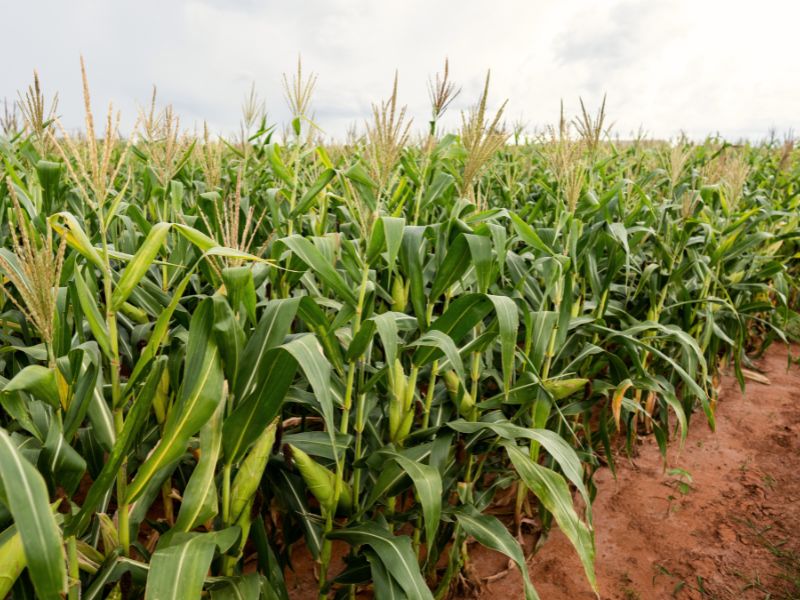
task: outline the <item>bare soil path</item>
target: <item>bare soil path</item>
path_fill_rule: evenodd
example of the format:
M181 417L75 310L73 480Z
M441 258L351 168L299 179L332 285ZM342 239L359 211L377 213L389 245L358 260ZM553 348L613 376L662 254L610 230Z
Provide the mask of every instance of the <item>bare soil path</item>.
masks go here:
M770 381L768 385L750 381L743 395L733 377L724 377L717 415L717 433L711 432L700 414L695 415L687 442L681 451L676 443L670 448L666 473L654 439L643 439L634 458L619 457L616 481L607 468L596 475L598 495L594 505L599 590L602 600L718 599L800 599L800 367L787 368L787 348L774 344L757 366ZM596 597L588 585L573 549L561 532L554 532L531 561L530 573L542 600L591 600ZM513 572L485 587L480 597L493 600L522 598L519 573ZM490 552L477 555L476 567L484 576L504 569L506 559Z

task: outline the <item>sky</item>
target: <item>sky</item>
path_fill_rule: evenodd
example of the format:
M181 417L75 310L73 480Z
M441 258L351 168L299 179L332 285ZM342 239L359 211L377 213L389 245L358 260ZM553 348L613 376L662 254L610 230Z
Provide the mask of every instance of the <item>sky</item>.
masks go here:
M596 108L606 93L608 117L616 134L624 138L642 129L651 137L670 138L682 132L696 138L718 133L730 139L765 137L773 129L780 135L800 129L800 67L796 47L800 3L789 0L490 0L405 0L398 2L371 0L136 0L29 0L24 2L3 0L4 31L0 39L0 98L14 99L31 81L34 68L39 72L45 94L59 93L59 116L69 129L83 122L79 56L86 59L95 112L103 113L111 100L122 112L123 126L129 128L157 85L159 102L172 104L187 129L199 127L207 120L212 131L227 135L238 128L241 102L252 84L264 99L271 121L285 123L288 114L281 85L282 73L292 71L300 54L305 70L319 74L312 104L316 123L331 137L342 138L353 123L362 128L372 104L389 96L395 69L399 74L399 99L421 131L429 118L427 83L448 57L452 79L463 89L451 107L447 123L454 127L462 111L477 101L487 70L491 69L490 108L507 99L507 123L524 123L531 131L556 121L562 99L568 116L576 113L581 97L589 108Z

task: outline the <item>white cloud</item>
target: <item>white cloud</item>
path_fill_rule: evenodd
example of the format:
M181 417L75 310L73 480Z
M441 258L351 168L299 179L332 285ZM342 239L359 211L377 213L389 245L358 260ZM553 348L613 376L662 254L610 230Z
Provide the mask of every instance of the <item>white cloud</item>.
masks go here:
M319 123L330 133L341 136L349 123L368 117L370 103L387 96L395 68L400 72L400 95L421 128L428 118L426 82L449 55L453 77L465 88L454 109L473 103L487 68L492 68L492 100L495 105L509 97L508 118L522 117L533 126L554 120L561 97L569 110L576 110L579 95L595 106L607 91L609 114L621 136L642 126L653 135L670 136L682 129L695 136L718 131L729 137L764 135L771 126L783 131L797 127L800 80L793 40L800 9L795 3L773 0L750 2L703 0L564 0L422 1L392 3L357 0L290 2L235 0L116 1L78 0L68 3L51 0L4 6L5 26L0 48L5 60L0 82L0 96L12 97L29 82L31 69L38 68L46 91L59 90L64 121L75 127L81 120L79 54L87 59L95 108L100 111L112 98L130 124L139 105L147 103L152 83L158 84L160 99L173 103L187 126L207 118L215 129L229 132L237 127L240 101L252 81L266 98L271 117L282 120L286 116L280 83L281 73L292 69L298 53L302 53L305 67L320 74L314 104Z

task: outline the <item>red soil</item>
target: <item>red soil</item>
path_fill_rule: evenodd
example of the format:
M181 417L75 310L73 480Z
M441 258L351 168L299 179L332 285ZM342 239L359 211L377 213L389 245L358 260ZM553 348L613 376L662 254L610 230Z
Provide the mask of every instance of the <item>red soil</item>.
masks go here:
M696 414L685 446L680 450L677 443L670 447L666 472L654 439L643 439L633 460L619 457L616 481L607 468L595 475L598 494L593 509L597 551L596 566L600 597L604 600L714 599L800 599L800 391L800 370L795 364L787 371L787 349L775 344L757 365L770 381L769 385L749 381L744 395L733 377L723 378L715 433L705 426L702 414ZM572 546L560 532L554 531L530 562L531 577L542 600L590 600L595 599ZM504 577L485 586L481 599L523 599L519 574L512 570ZM473 556L480 572L486 576L505 568L505 558L488 553L484 558L476 551ZM691 475L691 484L684 478L671 469L682 469Z

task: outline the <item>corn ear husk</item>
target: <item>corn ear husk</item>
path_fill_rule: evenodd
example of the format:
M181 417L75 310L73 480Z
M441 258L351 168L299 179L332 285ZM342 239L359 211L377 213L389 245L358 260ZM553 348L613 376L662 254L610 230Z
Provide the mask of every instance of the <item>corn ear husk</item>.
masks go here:
M169 401L169 397L170 381L169 370L165 368L162 373L161 379L154 396L152 405L157 420L159 424L163 424L165 420Z
M561 400L566 398L583 390L589 381L587 378L571 378L569 379L555 379L544 382L545 389L552 395L555 400Z
M414 395L416 388L416 383L418 372L416 367L406 381L403 405L404 414L397 434L397 443L402 444L403 440L407 437L413 424L415 413L413 403Z
M403 278L400 274L396 274L393 279L391 292L392 296L392 311L404 311L407 304L408 295Z
M276 418L258 438L241 464L233 483L231 490L231 504L230 513L232 521L237 521L256 491L264 473L271 451L275 442L278 420Z
M393 442L397 442L400 430L404 420L407 386L407 379L400 359L396 359L392 371L390 379L390 385L391 391L389 401L389 428L390 438Z
M17 530L15 525L10 525L0 536L0 597L5 598L10 592L16 580L27 565L27 561L23 549L21 536Z
M336 475L332 472L315 461L307 454L295 446L291 446L293 460L309 490L326 511L333 512L335 508L335 491ZM348 485L343 481L337 507L342 511L349 511L352 507L352 493Z
M457 375L454 371L450 370L443 374L445 385L461 416L469 418L475 405L475 402L471 394L464 389Z

